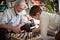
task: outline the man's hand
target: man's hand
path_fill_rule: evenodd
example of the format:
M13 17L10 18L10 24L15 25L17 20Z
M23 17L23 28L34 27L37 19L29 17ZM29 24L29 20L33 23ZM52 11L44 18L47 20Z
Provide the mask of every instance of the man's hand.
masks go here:
M26 23L22 23L18 25L13 28L13 32L17 33L21 33L21 29L20 28Z
M21 31L19 27L15 27L11 30L16 33L21 33Z

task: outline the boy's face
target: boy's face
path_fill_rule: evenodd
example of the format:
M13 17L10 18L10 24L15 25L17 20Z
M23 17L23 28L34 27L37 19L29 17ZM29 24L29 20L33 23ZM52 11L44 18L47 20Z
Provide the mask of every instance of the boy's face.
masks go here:
M35 16L33 16L33 18L38 19L39 19L40 15L40 12L38 12L38 14L37 12Z
M36 15L37 19L41 18L40 17L40 13L39 11Z

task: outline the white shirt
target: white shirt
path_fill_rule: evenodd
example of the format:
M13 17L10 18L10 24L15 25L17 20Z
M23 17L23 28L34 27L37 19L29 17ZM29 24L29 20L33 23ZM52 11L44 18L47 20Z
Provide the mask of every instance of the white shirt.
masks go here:
M6 9L3 14L1 19L0 20L0 24L8 24L14 26L18 25L20 22L26 22L23 15L23 11L21 12L17 15L16 14L14 11L14 8L9 8L11 9Z
M49 30L53 30L51 31L55 30L57 30L55 29L59 26L60 29L60 16L56 14L52 14L47 12L42 12L40 17L40 21L41 31L41 35L44 40L45 40L47 36L47 31Z
M38 28L39 27L40 21L40 20L30 17L32 16L26 15L25 14L24 18L26 21L26 23L31 23L31 21L29 20L33 19L35 26L33 27Z

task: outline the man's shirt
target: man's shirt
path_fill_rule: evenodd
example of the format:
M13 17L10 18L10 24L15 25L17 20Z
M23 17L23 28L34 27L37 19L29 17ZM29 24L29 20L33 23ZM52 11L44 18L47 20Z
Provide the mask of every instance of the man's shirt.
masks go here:
M23 11L19 13L18 12L17 16L14 10L14 8L9 8L11 9L6 9L4 12L0 21L0 24L8 24L14 26L18 25L20 22L26 22L23 15L24 12Z

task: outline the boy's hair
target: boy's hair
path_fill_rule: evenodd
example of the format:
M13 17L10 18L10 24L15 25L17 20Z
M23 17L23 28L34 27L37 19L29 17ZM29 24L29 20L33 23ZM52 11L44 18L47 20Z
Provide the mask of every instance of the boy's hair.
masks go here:
M31 16L35 16L39 11L41 14L41 10L39 6L38 5L34 5L30 10L29 16L30 15Z

